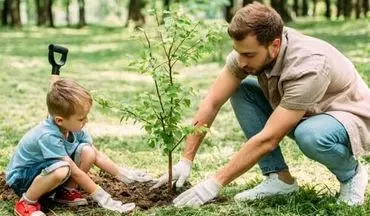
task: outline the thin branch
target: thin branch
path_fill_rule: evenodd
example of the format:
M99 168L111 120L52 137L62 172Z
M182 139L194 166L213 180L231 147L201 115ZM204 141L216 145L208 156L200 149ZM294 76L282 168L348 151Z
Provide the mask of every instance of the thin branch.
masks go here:
M131 115L137 119L144 122L148 124L150 124L150 122L139 116L133 112L124 107L120 109L122 110L121 111L125 112Z
M188 55L190 54L186 52L188 52L188 51L196 47L201 41L201 39L200 39L187 49L186 50L185 52L187 56ZM175 63L180 59L176 58L173 62L172 67L176 64Z
M183 140L187 135L183 135L181 139L177 142L171 150L170 152L174 151L176 148Z

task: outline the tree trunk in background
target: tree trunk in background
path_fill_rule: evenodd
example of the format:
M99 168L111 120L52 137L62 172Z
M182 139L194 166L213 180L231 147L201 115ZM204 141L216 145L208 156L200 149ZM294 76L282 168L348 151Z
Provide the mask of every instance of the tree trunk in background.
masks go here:
M66 0L66 6L65 4L66 8L66 18L67 26L70 26L71 25L70 16L70 12L69 8L71 1L72 0Z
M294 0L293 5L293 10L297 18L299 15L299 4L298 0Z
M352 0L344 0L343 9L343 14L345 18L349 18L351 17L352 5Z
M243 0L243 6L246 6L248 4L253 3L254 0Z
M170 0L164 0L163 2L163 6L164 10L170 11L168 10L170 10Z
M341 15L343 11L343 0L337 0L337 14L336 15L338 19Z
M52 9L53 0L46 0L46 5L45 10L47 11L45 11L47 15L47 19L48 21L49 27L55 27L54 24Z
M17 27L21 27L22 23L21 25L20 10L20 0L10 0L9 9L10 9L11 25Z
M330 0L325 0L326 7L325 18L326 16L329 20L331 17L331 4Z
M9 7L9 0L4 0L3 5L1 16L2 21L2 25L4 26L8 25L8 21Z
M292 21L292 18L289 11L287 7L286 0L271 0L271 4L272 8L274 8L280 15L284 21L284 22L288 22Z
M317 2L317 0L313 0L313 11L312 16L314 16L315 18L316 14ZM325 0L325 1L326 1L327 0Z
M360 18L361 10L361 0L356 0L355 5L355 15L356 19L359 19Z
M142 13L141 9L145 7L145 2L141 0L130 0L129 5L129 9L127 23L128 25L129 21L129 20L133 20L135 22L135 26L136 28L140 27L145 24L145 17Z
M233 0L229 0L229 5L225 6L224 17L227 22L230 23L233 16L233 12L234 2Z
M308 16L308 9L309 9L307 0L303 0L302 3L302 16Z
M46 16L44 8L45 8L45 1L43 0L35 0L36 11L37 15L37 26L41 26L46 24Z
M86 26L85 13L85 0L78 0L79 8L79 22L78 26L81 27Z
M367 14L369 10L369 0L363 0L363 4L364 16L367 17Z

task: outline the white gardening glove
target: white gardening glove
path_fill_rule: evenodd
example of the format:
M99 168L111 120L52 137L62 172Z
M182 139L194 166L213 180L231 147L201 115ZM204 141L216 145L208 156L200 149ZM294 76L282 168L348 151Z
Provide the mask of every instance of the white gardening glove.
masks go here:
M147 182L152 180L152 177L148 174L142 171L136 170L131 168L121 167L119 168L119 172L115 178L116 178L122 182L128 184L135 182Z
M99 205L100 206L106 209L119 212L122 213L128 212L134 209L135 208L135 204L134 203L130 203L124 204L120 201L117 201L112 199L110 194L109 194L105 191L99 186L96 191L91 196Z
M175 199L173 201L175 207L196 206L200 206L216 197L222 187L222 185L217 182L214 178L210 178L206 180L189 189L181 194Z
M189 178L192 166L192 161L182 158L172 169L172 180L176 181L176 187L182 187L186 180ZM157 183L153 186L152 185L151 189L158 188L168 182L168 171L167 173L163 175L159 178Z

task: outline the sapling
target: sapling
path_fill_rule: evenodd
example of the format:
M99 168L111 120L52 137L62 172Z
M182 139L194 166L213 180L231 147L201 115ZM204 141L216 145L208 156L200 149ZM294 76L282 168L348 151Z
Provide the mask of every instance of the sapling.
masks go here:
M183 120L183 115L192 103L190 98L194 91L180 83L177 76L179 74L176 69L178 64L188 65L199 60L203 54L212 52L212 46L218 39L220 34L218 29L209 25L205 25L202 21L196 21L189 16L182 13L178 10L169 12L168 10L164 12L165 16L162 22L158 14L163 14L153 9L151 12L156 21L155 27L149 31L140 28L138 32L142 35L141 40L144 45L143 52L140 58L135 59L129 66L140 72L151 76L153 81L152 89L141 93L133 105L121 104L118 107L113 105L105 99L99 98L98 101L104 107L115 107L121 114L121 120L133 119L137 122L141 123L142 127L148 134L148 143L150 147L154 147L159 146L168 157L168 189L170 194L172 191L172 153L187 136L192 133L204 133L206 129L205 125L193 125L185 126L181 124Z

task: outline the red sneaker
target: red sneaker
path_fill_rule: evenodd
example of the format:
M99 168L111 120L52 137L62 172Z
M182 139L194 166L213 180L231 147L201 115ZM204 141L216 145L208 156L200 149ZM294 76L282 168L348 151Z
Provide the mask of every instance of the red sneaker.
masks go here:
M70 206L74 206L87 205L87 200L82 197L81 193L76 190L77 189L68 190L62 187L56 192L55 196L54 201L58 203L63 204Z
M40 203L31 204L23 200L19 200L15 205L14 210L15 214L19 216L47 216L41 211L41 207Z

